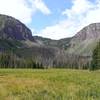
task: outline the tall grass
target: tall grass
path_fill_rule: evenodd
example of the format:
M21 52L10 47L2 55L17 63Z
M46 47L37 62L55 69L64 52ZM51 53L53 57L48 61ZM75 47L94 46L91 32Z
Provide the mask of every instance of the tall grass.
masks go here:
M42 70L22 69L0 69L0 100L100 100L100 71L95 71L93 72L78 70L58 69L52 69Z

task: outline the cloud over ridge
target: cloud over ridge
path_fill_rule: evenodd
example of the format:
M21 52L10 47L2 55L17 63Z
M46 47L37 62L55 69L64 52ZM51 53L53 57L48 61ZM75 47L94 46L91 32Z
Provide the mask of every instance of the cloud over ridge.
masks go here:
M87 25L93 23L100 22L100 0L95 0L95 2L91 2L91 0L72 0L72 6L71 8L67 8L63 11L62 12L62 16L66 16L67 17L63 20L58 20L60 21L56 24L51 26L48 26L41 30L39 35L42 36L43 36L54 39L58 39L67 37L71 37L71 36L75 35L76 31L77 32Z
M31 23L32 19L32 15L34 15L34 14L37 10L41 12L42 12L42 13L47 15L51 13L51 12L48 7L47 7L43 1L44 0L0 0L0 13L3 14L9 15L14 17L20 20L26 24L27 24Z

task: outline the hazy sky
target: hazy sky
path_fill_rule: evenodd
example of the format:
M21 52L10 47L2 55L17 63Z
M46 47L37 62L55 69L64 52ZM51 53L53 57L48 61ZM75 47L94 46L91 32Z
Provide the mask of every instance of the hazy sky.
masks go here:
M85 26L91 23L100 22L100 0L0 0L0 13L12 16L18 19L24 23L32 30L33 34L33 35L37 35L45 37L54 39L58 39L72 36L81 29Z

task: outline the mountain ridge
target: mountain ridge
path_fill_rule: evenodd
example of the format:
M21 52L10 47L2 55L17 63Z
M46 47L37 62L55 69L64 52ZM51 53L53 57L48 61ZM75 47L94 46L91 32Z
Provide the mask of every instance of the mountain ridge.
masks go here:
M58 40L54 40L37 36L32 36L32 33L30 29L21 22L18 20L12 17L4 15L0 15L0 52L4 52L7 51L12 52L18 57L21 59L34 59L36 63L39 63L46 67L53 67L62 66L60 67L71 66L73 69L73 66L80 66L80 63L82 63L83 67L87 68L86 65L89 64L92 57L92 52L100 38L100 23L94 23L89 25L85 27L77 33L76 34L76 35L70 38L66 38Z
M32 33L30 29L26 27L23 23L13 17L5 15L1 15L0 13L0 38L5 39L10 39L8 38L18 40L24 40L28 39L32 41L34 40L32 36Z
M75 53L75 51L77 55L78 54L89 55L87 54L92 55L92 52L95 47L97 42L99 41L100 37L100 23L91 23L93 24L89 24L89 25L85 27L81 30L74 36L70 42L70 47L68 51L71 53ZM88 52L84 52L86 51L86 48Z

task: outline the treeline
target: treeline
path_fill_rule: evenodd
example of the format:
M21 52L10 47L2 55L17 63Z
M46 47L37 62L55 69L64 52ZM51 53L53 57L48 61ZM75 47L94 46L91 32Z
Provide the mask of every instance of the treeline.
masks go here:
M60 57L59 57L53 61L53 66L56 68L64 68L77 69L89 69L89 68L91 65L91 56L83 56L71 54L67 54L64 58L63 56L60 60Z
M15 54L12 52L1 52L0 55L0 68L34 68L32 69L37 68L37 69L41 68L43 69L46 68L63 68L80 69L88 69L93 70L100 69L100 42L98 42L96 47L93 52L93 55L91 56L84 56L72 54L67 54L62 50L60 50L53 54L52 53L51 51L46 53L45 54L45 50L41 50L41 52L38 56L34 56L36 55L34 54L33 53L31 57L27 57L19 56Z
M27 59L17 57L14 53L5 52L1 52L0 55L0 68L39 68L37 69L42 68L43 68L42 64L38 62L36 62L33 58Z
M34 58L36 57L25 58L16 56L14 53L10 52L1 52L0 55L0 68L34 68L32 69L36 68L38 69L40 68L44 69L45 68L64 68L79 69L88 69L90 65L90 57L86 56L88 57L85 56L71 55L72 54L68 55L64 55L66 54L62 51L59 51L61 52L57 52L59 53L53 58L52 59L47 57L40 57Z

